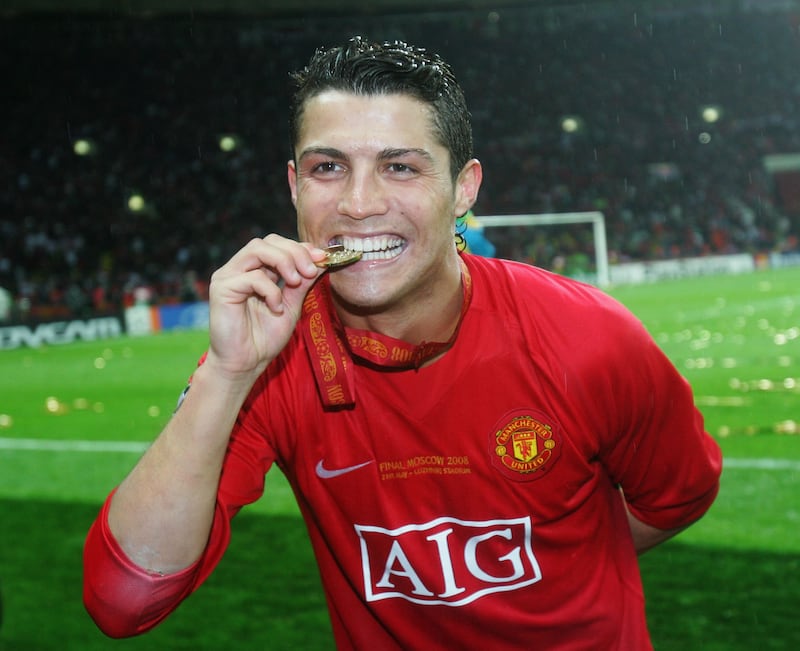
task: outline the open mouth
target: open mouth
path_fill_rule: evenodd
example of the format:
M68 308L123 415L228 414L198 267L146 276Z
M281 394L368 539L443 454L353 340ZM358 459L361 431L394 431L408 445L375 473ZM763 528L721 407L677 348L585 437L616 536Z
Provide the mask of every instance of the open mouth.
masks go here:
M366 261L375 260L387 260L397 257L402 251L404 247L404 239L394 236L378 236L362 238L358 238L345 236L331 243L333 244L340 244L347 250L361 253L361 259Z

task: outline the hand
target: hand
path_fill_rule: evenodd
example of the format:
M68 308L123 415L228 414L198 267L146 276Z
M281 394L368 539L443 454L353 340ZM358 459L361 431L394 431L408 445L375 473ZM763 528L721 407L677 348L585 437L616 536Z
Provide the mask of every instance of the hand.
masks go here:
M299 319L306 294L315 281L325 271L314 264L325 258L325 252L315 247L272 234L264 238L252 240L212 275L209 292L210 314L210 344L206 365L212 364L218 372L230 379L247 378L251 383L286 345Z

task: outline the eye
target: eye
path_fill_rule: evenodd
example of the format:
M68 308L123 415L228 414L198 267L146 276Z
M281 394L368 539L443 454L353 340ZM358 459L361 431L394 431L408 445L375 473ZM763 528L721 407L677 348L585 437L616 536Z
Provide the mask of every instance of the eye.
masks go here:
M312 168L312 172L320 174L327 174L336 172L340 170L341 166L337 163L333 161L326 161L316 165Z
M394 162L387 165L387 170L392 173L402 175L414 174L416 170L410 166L404 163Z

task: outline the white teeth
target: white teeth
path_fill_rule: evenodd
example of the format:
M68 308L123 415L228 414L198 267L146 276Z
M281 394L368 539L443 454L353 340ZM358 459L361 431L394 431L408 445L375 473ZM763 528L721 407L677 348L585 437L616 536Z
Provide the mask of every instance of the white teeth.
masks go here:
M346 249L376 254L372 256L375 259L379 259L392 257L398 253L403 242L401 238L386 236L378 236L374 237L360 238L343 237L341 242Z

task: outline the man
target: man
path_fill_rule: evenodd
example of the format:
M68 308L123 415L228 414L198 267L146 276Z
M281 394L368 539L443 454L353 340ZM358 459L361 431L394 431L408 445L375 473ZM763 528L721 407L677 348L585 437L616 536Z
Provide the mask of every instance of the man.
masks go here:
M262 494L264 475L275 462L293 485L317 558L339 649L650 649L636 556L700 518L717 495L720 450L705 432L688 386L628 311L597 290L526 265L458 253L454 240L456 219L473 207L482 179L481 165L472 155L471 128L463 94L443 60L401 43L378 45L355 39L343 47L318 52L299 74L290 127L294 151L287 177L297 214L299 242L272 235L250 242L211 278L209 349L175 415L138 464L107 501L86 539L84 602L100 627L111 636L137 635L158 623L207 577L228 545L232 515ZM325 272L323 248L336 243L364 253L358 262Z

